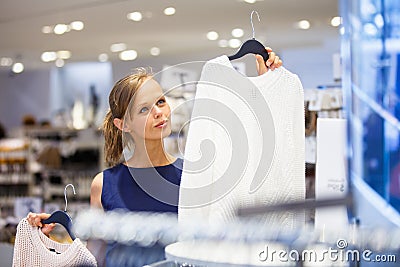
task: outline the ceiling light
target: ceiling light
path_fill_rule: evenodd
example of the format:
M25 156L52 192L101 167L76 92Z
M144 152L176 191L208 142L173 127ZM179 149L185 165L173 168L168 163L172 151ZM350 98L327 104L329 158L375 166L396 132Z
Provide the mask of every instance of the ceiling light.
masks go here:
M234 28L236 29L233 29L231 33L233 37L238 38L242 37L244 34L244 33L243 29L238 28Z
M133 13L129 13L128 12L127 17L129 20L137 21L137 22L142 20L143 17L141 13L139 12L131 12Z
M341 25L342 21L342 18L338 16L334 17L331 19L331 26L335 27L339 27L337 26Z
M57 24L54 28L54 32L55 34L59 34L59 35L63 34L68 30L68 26L65 24Z
M115 52L120 52L126 49L127 47L128 46L124 43L115 43L110 46L110 51Z
M173 7L168 7L164 9L164 14L169 16L170 15L174 15L176 11L177 10Z
M7 66L7 67L12 65L13 62L11 58L7 57L2 57L0 60L0 66Z
M48 62L53 61L57 59L57 56L56 52L48 51L47 52L43 52L41 56L41 60L44 62Z
M133 60L137 58L137 52L134 50L125 50L127 51L123 51L119 54L119 58L122 60L126 61Z
M53 27L51 26L43 26L42 29L42 33L48 34L53 32Z
M258 0L244 0L244 2L252 4L253 4Z
M228 45L228 41L224 39L222 39L218 41L218 46L221 47L227 47Z
M378 30L374 24L370 23L366 23L363 27L363 29L364 33L365 33L370 36L375 36L378 32Z
M345 29L343 26L339 28L339 31L340 35L344 35L345 33Z
M238 39L230 39L228 42L229 47L233 48L237 48L241 45L241 41Z
M297 29L301 29L305 30L310 28L310 22L307 20L300 20L302 21L298 21L295 25L295 26Z
M377 7L373 4L375 3L368 3L368 1L364 1L366 2L361 5L360 6L360 13L362 17L367 17L378 12Z
M12 66L12 71L15 73L19 73L23 72L24 68L24 65L22 63L18 62L16 63Z
M78 31L83 30L84 27L84 23L81 21L74 21L70 23L70 27L74 30Z
M103 53L98 56L98 60L101 62L107 62L108 60L108 54L104 53Z
M55 65L60 68L64 66L65 63L63 59L59 58L55 61Z
M160 55L160 48L156 47L152 47L150 50L150 54L154 56L156 56Z
M374 18L374 21L376 25L378 28L382 28L384 25L384 20L382 15L381 14L377 14Z
M210 40L217 40L219 36L217 32L213 31L211 31L207 33L207 39Z
M71 56L71 52L66 50L60 50L62 51L57 51L56 53L58 58L65 59L69 59Z

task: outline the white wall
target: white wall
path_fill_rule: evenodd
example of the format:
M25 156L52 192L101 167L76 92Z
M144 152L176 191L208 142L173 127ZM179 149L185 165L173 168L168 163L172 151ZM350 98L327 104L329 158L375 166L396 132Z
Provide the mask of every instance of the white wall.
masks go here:
M295 48L282 51L281 56L284 62L284 66L292 72L297 74L301 80L304 88L315 88L320 85L325 85L334 84L333 67L333 54L340 52L340 39L326 40L323 45L313 47Z
M0 122L7 130L21 125L22 117L26 114L34 114L38 120L49 119L49 102L50 88L49 84L50 78L50 72L47 70L39 70L35 71L27 71L17 75L10 75L9 72L0 72Z

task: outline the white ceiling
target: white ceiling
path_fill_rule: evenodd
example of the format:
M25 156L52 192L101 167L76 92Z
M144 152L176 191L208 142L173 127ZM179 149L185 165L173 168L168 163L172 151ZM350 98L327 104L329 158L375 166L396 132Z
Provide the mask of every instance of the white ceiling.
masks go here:
M245 33L243 40L251 38L250 12L254 9L260 14L261 23L253 16L256 38L276 50L300 46L316 46L338 35L338 29L329 25L330 19L338 14L338 0L259 0L254 4L249 4L239 0L202 0L198 1L186 0L72 0L65 1L57 0L1 0L0 9L0 57L21 58L27 68L50 66L54 63L44 63L39 60L43 51L71 50L73 56L66 62L87 61L96 61L100 53L108 53L111 60L118 60L118 55L110 52L109 48L112 43L123 42L127 44L129 49L135 49L138 53L138 58L145 59L151 56L148 50L155 45L161 49L161 55L173 58L201 59L206 55L230 54L237 49L219 48L216 41L206 40L206 33L211 30L217 31L223 39L231 38L231 29L239 27L244 29ZM41 30L43 26L61 23L69 23L78 19L86 24L83 31L72 31L63 35L43 34ZM135 11L140 11L148 15L141 22L127 21L126 14ZM312 28L306 31L294 29L293 24L300 19L309 19ZM169 6L176 7L176 14L172 16L165 16L162 11Z

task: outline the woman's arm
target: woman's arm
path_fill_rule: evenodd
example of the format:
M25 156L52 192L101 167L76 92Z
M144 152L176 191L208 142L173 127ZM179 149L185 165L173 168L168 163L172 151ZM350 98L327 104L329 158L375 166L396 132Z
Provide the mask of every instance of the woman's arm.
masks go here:
M94 178L91 185L90 200L90 204L91 208L98 208L103 209L101 201L102 188L103 184L103 172L99 172Z
M90 204L91 208L103 210L101 199L102 190L103 182L103 173L101 172L95 176L92 182L91 187L90 200ZM107 244L103 240L99 240L89 239L87 243L87 247L90 252L94 255L97 261L98 267L105 266L105 260L106 248Z

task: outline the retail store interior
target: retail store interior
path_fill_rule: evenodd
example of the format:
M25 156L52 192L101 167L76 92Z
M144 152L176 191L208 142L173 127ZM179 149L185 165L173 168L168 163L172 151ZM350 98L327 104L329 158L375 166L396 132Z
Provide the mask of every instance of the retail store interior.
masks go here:
M400 266L400 90L400 2L396 0L207 0L203 1L177 0L160 1L118 0L22 1L3 0L0 11L0 267L17 267L15 251L18 224L31 212L52 214L61 210L73 220L72 232L86 245L93 239L122 244L124 253L111 266L316 266ZM254 39L269 48L283 61L283 66L259 76L253 52L231 62L231 66L243 79L277 75L285 70L301 81L303 110L301 139L302 149L298 155L280 155L278 141L272 145L271 164L261 175L270 195L259 198L247 191L244 200L238 199L234 217L223 224L208 217L182 228L175 216L129 212L109 214L91 210L90 202L92 181L96 175L109 167L104 159L103 120L109 108L109 94L115 83L138 67L151 67L154 79L161 85L171 108L171 134L163 140L165 149L172 156L184 159L183 172L189 168L185 154L191 124L197 120L192 113L197 102L197 89L205 75L207 63L214 59L235 54L245 41ZM280 172L289 175L268 180L277 163L292 158L302 162L304 193L300 199L289 197L273 187L288 181L292 169ZM241 136L244 143L250 146L243 154L244 168L262 169L268 137L285 140L276 121L274 135L267 134L261 125L260 162L256 166L250 161L254 136ZM154 243L163 243L165 259L150 261L152 253L137 254L129 252L129 247L153 247ZM254 107L253 114L262 124L271 108L273 120L288 120L283 114L292 107L281 106L283 117L274 117L277 97L260 112ZM49 238L60 243L70 244L76 240L58 224ZM215 114L216 125L234 138L229 129L247 129L241 119L227 124ZM303 216L301 226L295 222L290 229L283 227L292 217ZM230 145L231 156L242 147L232 141ZM135 153L125 147L123 156L126 161ZM304 257L304 251L315 253L315 258ZM323 257L333 250L337 252L336 257ZM218 149L220 139L211 139ZM349 259L347 254L358 255L358 259ZM220 80L235 78L228 75Z

